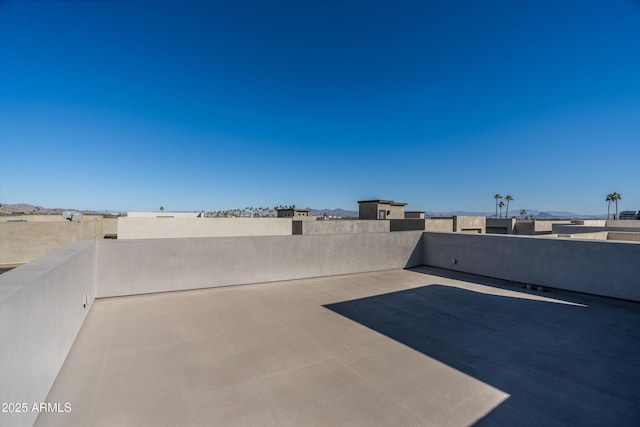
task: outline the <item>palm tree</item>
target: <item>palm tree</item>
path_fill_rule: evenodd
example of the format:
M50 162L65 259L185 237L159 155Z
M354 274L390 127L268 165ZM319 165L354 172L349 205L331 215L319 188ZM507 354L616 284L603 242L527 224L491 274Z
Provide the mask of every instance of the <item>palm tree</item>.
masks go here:
M503 201L499 201L501 202L497 205L500 207L500 218L502 218L502 210L503 206L505 206L504 202Z
M506 202L507 201L506 205L506 209L505 218L508 218L509 204L509 202L513 200L512 196L510 195L506 195L505 198Z
M608 208L607 219L610 219L610 205L613 200L614 202L614 197L613 193L611 193L607 195L605 201L608 202Z
M616 210L616 214L614 218L615 219L619 219L618 210L618 200L621 200L622 198L621 194L615 192L611 194L614 202L615 201Z
M526 215L527 215L527 211L525 209L521 209L520 211L520 215L523 220Z
M494 216L498 217L498 200L503 198L502 197L500 194L496 193L494 196L494 197L496 200L496 215Z

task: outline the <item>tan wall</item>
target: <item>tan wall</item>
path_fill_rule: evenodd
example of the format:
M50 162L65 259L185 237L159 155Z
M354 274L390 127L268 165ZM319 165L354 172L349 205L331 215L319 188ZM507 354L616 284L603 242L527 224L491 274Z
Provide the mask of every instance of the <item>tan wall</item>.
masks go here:
M558 223L552 224L552 233L563 234L574 234L596 232L602 231L621 232L640 232L640 221L627 220L629 221L622 220L618 221L608 221L606 226L583 225L579 224L560 224Z
M627 228L630 227L639 228L640 230L640 220L607 220L606 222L606 226L609 227L623 227Z
M54 221L0 222L0 266L10 266L23 264L48 254L56 250L67 246L79 240L90 240L103 239L103 221L101 216L94 216L85 220L79 221Z
M70 222L61 215L57 214L58 215L27 215L5 216L0 216L0 222L18 222L22 221L31 222ZM84 215L81 219L82 222L93 221L98 218L102 218L102 215Z
M608 238L608 232L604 231L600 231L602 232L595 232L581 233L565 235L562 237L568 237L574 239L598 240L607 240Z
M309 221L301 221L293 220L293 234L333 234L356 233L386 232L390 231L390 220L351 220Z
M603 227L605 226L607 221L605 220L575 220L570 222L577 225L595 226L599 226Z
M117 218L103 218L103 231L104 235L116 235L117 233Z
M188 239L124 240L103 240L97 243L96 281L98 297L106 297L267 282L413 267L420 264L422 257L422 231L411 232L338 234L328 235L223 237Z
M397 231L402 231L421 230L428 231L453 232L453 218L429 218L427 219L396 219L390 220L390 230L394 232Z
M640 242L640 233L628 232L608 232L607 240L612 240L627 241L634 242Z
M571 224L572 220L519 220L515 221L514 234L523 235L530 235L551 234L555 224ZM500 221L495 219L487 219L487 228L494 221Z
M535 234L540 234L551 233L553 228L553 224L571 224L571 220L534 220L534 230Z
M404 219L404 206L394 206L390 204L386 203L380 203L373 202L369 203L359 203L359 219L365 219L374 220L378 219L378 211L382 210L391 212L386 215L386 219Z
M482 216L454 216L453 221L453 227L455 232L459 232L466 233L464 232L477 233L486 233L486 217Z
M194 218L198 216L201 212L170 212L166 211L150 212L137 212L128 212L126 217L135 218L149 218L166 217L171 216L175 218Z
M498 235L468 235L461 233L425 233L423 240L423 264L431 266L454 270L530 284L631 300L640 301L640 287L637 282L640 275L640 244L633 242L603 241L575 239L555 239L530 236Z
M31 411L32 405L38 402L46 402L47 395L59 372L89 311L96 293L96 241L83 241L70 245L13 270L0 275L0 402L26 402L29 410L22 412L0 413L0 426L32 426L38 415L38 411ZM51 223L38 223L38 226L60 225ZM79 381L88 381L85 377Z
M533 234L533 230L532 221L518 221L514 218L486 218L485 223L487 233L498 234ZM524 233L519 231L524 229Z
M425 231L431 231L438 232L436 231L447 232L453 232L453 218L430 218L425 220Z
M387 210L391 211L391 213L387 215L387 219L404 219L404 206L402 206L386 205L388 206ZM380 209L384 209L385 208L381 205Z
M118 239L182 238L203 237L238 236L292 235L292 218L286 218L154 218L142 218L118 217Z

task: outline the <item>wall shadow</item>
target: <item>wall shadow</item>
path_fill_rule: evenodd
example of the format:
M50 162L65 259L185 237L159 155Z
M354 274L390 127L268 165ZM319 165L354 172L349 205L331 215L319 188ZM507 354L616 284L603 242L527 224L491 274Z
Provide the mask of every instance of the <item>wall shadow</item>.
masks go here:
M450 286L434 284L418 288L333 304L325 307L497 388L511 396L477 423L478 426L536 426L597 425L640 426L640 303L607 304L607 299L585 307L486 294Z
M423 259L424 245L423 240L424 238L424 232L421 236L404 266L405 269L410 269L418 267L423 264Z

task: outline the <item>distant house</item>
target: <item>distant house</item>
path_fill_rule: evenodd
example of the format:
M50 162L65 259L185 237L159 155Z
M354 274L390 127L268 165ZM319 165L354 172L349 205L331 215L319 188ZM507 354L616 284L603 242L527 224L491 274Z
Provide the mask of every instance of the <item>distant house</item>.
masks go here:
M359 207L359 219L370 220L402 219L406 218L405 217L404 207L408 204L406 203L396 202L389 200L367 200L363 201L358 201Z
M286 208L280 208L276 209L277 213L277 217L282 218L290 218L307 217L311 217L311 213L310 209Z
M619 216L620 221L621 220L640 220L640 210L636 211L622 211Z

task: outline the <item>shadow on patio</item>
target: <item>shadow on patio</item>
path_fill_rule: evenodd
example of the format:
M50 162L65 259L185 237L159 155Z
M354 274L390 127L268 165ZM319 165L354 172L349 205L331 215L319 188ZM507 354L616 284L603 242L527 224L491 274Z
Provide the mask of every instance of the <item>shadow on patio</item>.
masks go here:
M435 283L428 286L327 305L325 307L497 388L511 396L475 425L617 425L640 425L640 365L637 358L640 353L640 304L585 295L587 307L488 294ZM582 295L572 293L572 299L580 302Z

